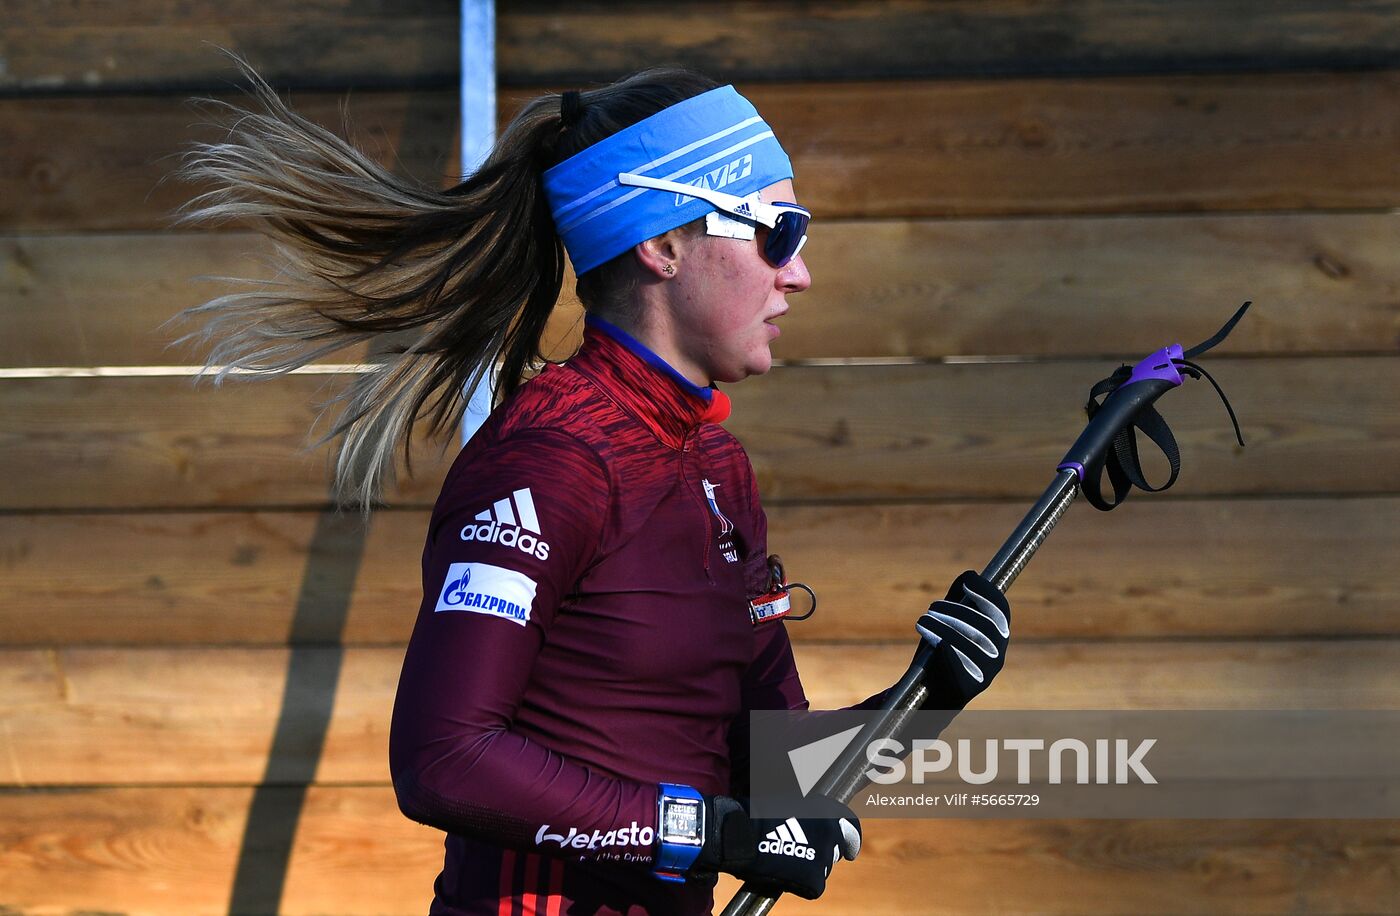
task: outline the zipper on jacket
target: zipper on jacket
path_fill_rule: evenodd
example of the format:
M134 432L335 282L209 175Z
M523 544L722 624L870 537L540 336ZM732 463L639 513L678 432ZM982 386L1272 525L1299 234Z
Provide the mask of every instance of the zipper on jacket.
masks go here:
M685 435L682 446L682 478L686 486L691 489L692 496L696 501L704 518L705 524L705 535L702 545L702 567L710 584L715 583L710 566L711 540L713 536L711 515L707 499L697 495L686 473L686 455L695 454L698 463L698 450L692 449L692 440L696 437L693 430ZM701 480L703 480L703 469L701 469ZM703 491L703 482L699 486Z

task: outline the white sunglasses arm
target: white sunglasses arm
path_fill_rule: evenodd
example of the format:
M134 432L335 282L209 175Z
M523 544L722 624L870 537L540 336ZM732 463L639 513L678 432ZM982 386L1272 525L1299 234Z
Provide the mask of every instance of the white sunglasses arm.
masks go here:
M682 195L705 200L721 207L733 208L743 202L743 198L733 195L699 186L627 173L623 173L618 176L619 184L669 191Z

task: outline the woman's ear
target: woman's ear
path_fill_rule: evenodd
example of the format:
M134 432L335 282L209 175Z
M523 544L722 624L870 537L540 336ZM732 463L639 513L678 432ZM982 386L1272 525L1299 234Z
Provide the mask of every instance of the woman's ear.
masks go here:
M669 279L675 276L682 254L676 231L672 230L637 244L633 249L638 261L647 272L660 279Z

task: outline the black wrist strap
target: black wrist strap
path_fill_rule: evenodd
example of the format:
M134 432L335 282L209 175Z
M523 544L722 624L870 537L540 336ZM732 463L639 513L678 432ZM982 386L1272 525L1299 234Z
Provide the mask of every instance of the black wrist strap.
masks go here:
M1133 487L1149 492L1160 492L1176 483L1180 468L1180 454L1175 438L1164 419L1154 406L1149 405L1113 437L1111 452L1106 456L1105 465L1113 495L1111 503L1103 497L1100 480L1085 478L1082 489L1086 499L1097 509L1108 511L1120 504ZM1206 352L1225 339L1252 303L1246 301L1217 333L1205 341L1184 351L1183 358L1172 360L1177 371L1192 378L1206 378L1224 403L1240 447L1244 443L1237 418L1223 391L1205 369L1189 360ZM1148 483L1142 471L1137 439L1139 429L1161 450L1169 462L1170 474L1165 483L1155 487ZM1111 394L1124 384L1132 374L1132 368L1124 365L1092 387L1085 408L1090 420L1096 415Z

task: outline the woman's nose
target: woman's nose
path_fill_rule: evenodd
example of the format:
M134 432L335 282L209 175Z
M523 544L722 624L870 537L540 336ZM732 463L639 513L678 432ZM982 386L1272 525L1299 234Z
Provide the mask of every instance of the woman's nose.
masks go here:
M780 269L777 275L778 287L783 291L789 293L804 291L810 287L812 280L804 260L800 253Z

